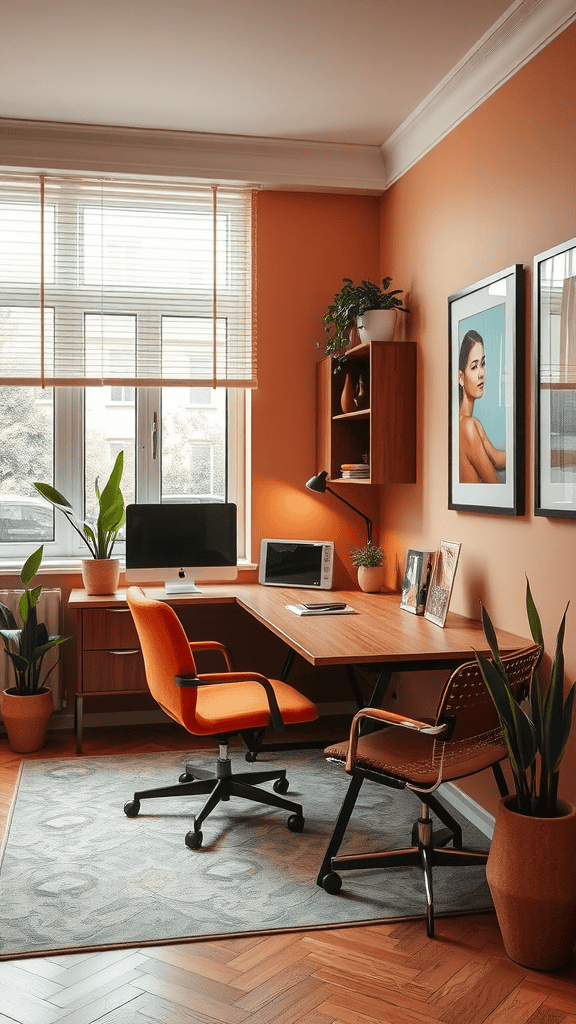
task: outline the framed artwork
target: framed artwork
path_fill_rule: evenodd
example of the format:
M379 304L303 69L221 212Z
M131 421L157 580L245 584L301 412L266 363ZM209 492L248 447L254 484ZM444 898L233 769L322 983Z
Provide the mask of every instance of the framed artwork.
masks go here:
M447 616L460 550L460 543L442 541L435 557L425 610L425 617L436 624L443 627Z
M407 554L400 608L415 614L424 615L427 597L434 561L435 551L409 549Z
M449 349L449 509L493 514L520 515L524 510L524 400L524 278L522 265L515 265L448 297Z
M576 519L576 238L538 255L534 258L533 304L535 389L535 515Z

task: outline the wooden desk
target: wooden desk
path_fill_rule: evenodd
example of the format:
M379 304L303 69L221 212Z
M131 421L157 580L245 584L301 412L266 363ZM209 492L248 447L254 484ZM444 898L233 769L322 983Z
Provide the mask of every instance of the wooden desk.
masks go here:
M366 594L360 591L323 592L314 596L345 601L358 612L353 615L298 616L287 610L286 605L312 600L311 591L263 586L259 584L203 586L201 595L167 595L162 587L146 586L144 591L151 597L167 601L176 608L180 605L236 603L286 643L288 654L281 676L285 680L296 652L313 665L345 665L358 703L363 703L353 670L354 665L369 665L379 673L370 702L373 706L380 702L394 672L430 669L452 669L461 662L473 659L475 650L486 651L487 647L480 622L452 612L448 613L445 627L441 628L424 618L401 610L399 594ZM123 590L112 596L93 597L80 590L72 590L69 603L77 612L78 680L75 707L76 748L81 753L82 738L83 698L89 694L142 693L147 689L139 643ZM498 640L503 653L531 644L531 640L497 629Z

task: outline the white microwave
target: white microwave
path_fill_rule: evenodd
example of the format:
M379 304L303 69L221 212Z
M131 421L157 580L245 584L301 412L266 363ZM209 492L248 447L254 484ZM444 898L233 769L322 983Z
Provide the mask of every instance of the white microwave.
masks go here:
M331 588L333 575L334 544L330 541L276 539L263 539L261 543L259 571L259 582L264 585L288 587L309 588L322 590Z

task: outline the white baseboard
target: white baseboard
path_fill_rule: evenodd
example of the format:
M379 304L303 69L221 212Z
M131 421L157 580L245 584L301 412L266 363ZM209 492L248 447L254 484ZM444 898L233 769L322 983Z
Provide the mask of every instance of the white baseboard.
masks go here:
M479 804L452 783L444 783L439 788L438 793L442 798L465 817L469 822L477 827L483 834L492 840L495 823L495 818L491 815Z

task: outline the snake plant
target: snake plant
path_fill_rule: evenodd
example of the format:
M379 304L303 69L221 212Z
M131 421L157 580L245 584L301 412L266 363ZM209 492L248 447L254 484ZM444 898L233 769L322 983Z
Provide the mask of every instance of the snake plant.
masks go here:
M493 657L492 662L477 652L476 657L485 682L496 708L506 744L514 778L518 812L524 815L543 817L554 817L558 815L557 804L559 770L572 725L576 682L571 685L564 699L564 658L563 651L567 606L558 629L555 651L547 687L543 686L538 667L534 673L531 681L526 711L516 701L500 657L495 631L486 609L482 606L483 629ZM527 580L526 599L527 615L533 640L544 649L543 635L540 619Z

